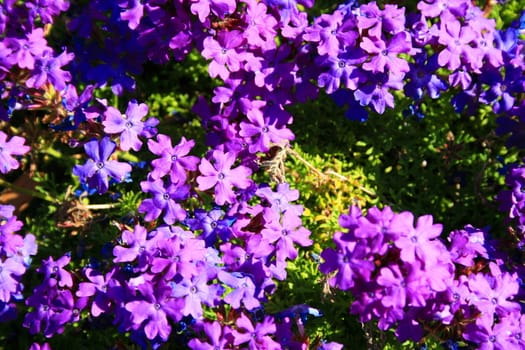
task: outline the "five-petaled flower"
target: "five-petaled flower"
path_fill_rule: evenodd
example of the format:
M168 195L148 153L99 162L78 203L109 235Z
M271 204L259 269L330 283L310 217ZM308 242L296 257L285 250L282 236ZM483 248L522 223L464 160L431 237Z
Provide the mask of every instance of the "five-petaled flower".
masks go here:
M116 148L116 144L107 137L104 137L100 142L97 140L91 140L84 145L85 153L91 158L83 165L76 165L73 169L73 174L79 177L82 182L87 182L90 187L96 188L99 194L103 194L108 190L109 184L108 176L118 182L122 182L131 170L131 166L127 163L109 159Z

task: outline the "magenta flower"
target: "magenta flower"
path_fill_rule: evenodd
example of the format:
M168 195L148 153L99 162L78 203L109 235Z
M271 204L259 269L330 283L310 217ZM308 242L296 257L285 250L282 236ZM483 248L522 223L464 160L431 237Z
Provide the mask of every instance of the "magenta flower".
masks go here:
M12 170L19 168L19 161L12 156L16 155L23 155L30 151L30 147L25 145L25 139L19 136L14 136L7 142L7 135L2 131L0 131L0 173L5 174Z
M216 149L212 155L214 162L213 166L207 159L203 158L199 166L201 175L196 178L199 190L205 191L214 187L215 201L218 205L223 205L226 203L234 203L236 196L233 190L234 186L240 189L247 189L253 182L248 178L252 173L250 169L241 165L235 168L232 167L236 159L235 153L229 152L225 153Z

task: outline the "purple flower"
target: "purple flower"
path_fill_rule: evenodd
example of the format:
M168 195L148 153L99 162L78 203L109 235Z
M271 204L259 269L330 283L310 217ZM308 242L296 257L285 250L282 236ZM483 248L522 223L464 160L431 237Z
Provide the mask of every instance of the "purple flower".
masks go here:
M394 98L388 89L391 88L398 90L402 89L403 85L403 76L396 76L391 74L379 73L371 75L369 73L367 82L361 85L354 93L355 99L359 102L361 106L372 105L376 112L380 114L384 113L386 106L393 108L394 106Z
M357 26L360 31L367 30L369 36L374 37L378 39L382 37L382 31L391 34L395 34L403 30L404 30L405 20L405 8L398 8L397 5L386 4L384 10L381 10L377 5L375 1L370 3L361 5L358 9L357 16Z
M446 84L435 74L434 74L439 67L437 63L437 56L434 55L427 60L426 54L415 55L415 63L409 63L410 69L406 77L411 80L405 84L404 88L406 95L417 100L421 99L424 95L424 92L427 91L431 98L435 99L440 96L440 92L446 90L447 88Z
M138 25L139 25L141 20L144 15L144 6L140 0L133 0L131 1L127 1L128 5L125 10L120 13L120 18L125 21L128 21L128 27L133 30L137 29Z
M125 304L125 309L131 313L131 317L134 324L139 325L143 324L145 334L148 339L155 339L157 336L166 342L171 332L171 327L168 321L168 317L174 321L179 321L182 317L180 313L180 302L171 297L171 289L168 285L162 284L158 285L154 285L149 281L138 286L138 289L143 299L129 302Z
M222 326L217 320L211 323L207 322L203 322L204 331L209 340L210 341L205 343L198 339L194 338L189 341L188 345L191 349L196 350L207 350L226 349L231 343L232 338L231 333L231 329L227 326Z
M466 225L464 229L452 231L448 238L451 244L449 251L454 262L467 267L474 266L474 258L482 257L488 259L488 254L486 248L484 247L485 239L484 237L485 231L477 229L470 225Z
M265 210L265 221L269 223L266 226L261 232L264 238L269 240L271 243L275 243L277 252L276 252L278 260L283 261L288 258L292 260L296 258L298 253L293 244L296 243L304 247L311 245L312 241L309 239L310 231L303 227L301 219L294 212L288 211L283 214L281 220L279 218L280 214L270 210Z
M375 72L385 72L385 69L392 74L397 75L408 72L409 68L408 62L405 59L397 57L398 54L403 53L408 53L412 51L411 41L407 32L399 32L390 39L387 44L382 39L377 39L373 41L367 37L363 37L360 47L370 54L376 54L371 57L370 62L365 62L362 66L364 70Z
M257 350L261 349L272 350L277 350L282 347L269 336L276 332L276 326L274 320L267 315L262 322L255 324L255 327L247 316L243 312L236 322L238 329L233 331L234 337L234 345L240 345L244 344L250 350Z
M212 298L211 291L207 283L207 276L204 272L190 279L184 279L177 283L173 283L172 287L173 289L172 296L176 298L183 298L184 302L184 306L181 310L184 316L190 315L197 319L203 316L202 302L209 303L210 298Z
M204 191L214 187L215 197L215 201L218 205L222 205L226 203L233 203L236 197L232 188L234 186L240 189L246 189L250 186L252 182L249 177L252 173L250 169L242 165L232 169L236 157L234 153L230 152L225 153L216 149L212 155L214 162L213 166L207 159L203 158L199 166L201 175L196 178L199 190Z
M50 344L46 342L41 345L38 343L32 343L29 349L30 350L52 350Z
M49 258L43 261L41 267L38 268L37 271L44 274L44 280L49 282L49 285L53 285L57 282L60 287L73 287L73 282L71 273L65 270L64 267L70 263L71 259L71 255L67 254L58 259L57 261L54 261L53 257L49 257Z
M33 20L38 16L44 24L49 24L53 23L53 17L57 16L61 12L66 11L69 7L70 3L66 0L35 0L24 3L29 10L29 15Z
M342 290L347 290L355 286L356 281L362 278L368 281L375 267L371 257L368 256L367 249L364 244L355 244L355 242L348 242L340 231L334 235L334 240L336 244L336 250L329 248L326 249L320 254L324 261L318 268L324 274L329 274L337 270L337 273L330 278L329 282L332 287L336 287Z
M264 50L270 50L275 48L276 46L274 39L276 35L277 20L271 15L267 13L267 7L263 2L253 1L245 1L248 5L244 18L245 21L248 25L243 33L249 45L250 44L261 48Z
M293 133L285 127L279 128L276 127L277 120L272 121L270 117L264 116L258 105L265 105L265 101L252 101L252 107L247 112L248 122L241 121L239 135L242 137L247 138L249 153L264 152L262 153L268 152L270 148L273 144L280 145L286 144L295 138Z
M507 318L503 318L500 323L493 325L490 319L483 317L476 320L476 322L467 325L463 334L463 338L478 345L477 349L487 350L517 349L514 342L515 338L511 337L513 328L514 328Z
M44 32L42 28L36 28L30 33L26 34L27 39L7 38L6 40L8 47L12 50L12 54L6 59L13 64L17 64L21 68L34 69L36 58L41 56L46 50L50 50L44 37Z
M121 240L120 238L121 244L126 246L117 245L113 248L114 262L132 262L139 258L139 265L142 265L149 255L153 253L157 243L153 239L148 239L148 233L145 227L136 224L132 232L128 230L123 230Z
M190 226L192 230L203 230L202 237L206 243L206 246L212 246L216 241L218 236L224 241L228 240L231 234L229 218L224 218L225 212L219 209L214 209L209 212L199 209L195 209L195 218L186 220L186 223Z
M212 59L208 66L208 70L211 77L215 77L219 76L222 80L227 80L231 72L237 72L241 68L241 64L244 60L244 56L235 50L240 47L245 39L241 32L237 30L233 30L231 31L220 31L217 36L217 41L212 37L208 37L204 39L203 44L202 56L208 59Z
M172 145L171 138L166 135L159 134L157 137L157 141L152 140L148 140L148 149L154 154L161 157L152 161L153 168L151 175L153 179L158 179L168 174L170 175L171 182L175 184L187 182L187 171L195 171L199 162L199 158L188 154L195 144L194 140L188 140L184 137L182 137L180 142L174 147Z
M152 259L151 264L151 271L154 273L164 272L163 279L170 280L176 277L181 277L186 279L190 279L194 276L198 275L197 263L205 260L206 252L205 246L203 240L191 237L183 240L176 236L170 239L162 239L157 241L157 245L159 254Z
M247 310L252 310L260 306L260 303L258 299L254 297L256 286L250 276L242 273L229 273L225 271L220 271L218 275L219 280L229 286L233 290L224 297L224 301L236 309L241 308L241 301Z
M23 275L26 270L25 266L15 259L13 258L8 258L3 261L0 258L0 301L7 303L11 301L11 295L17 293L21 287L19 281L19 277Z
M108 189L109 185L108 176L118 182L123 181L127 175L131 172L132 168L129 164L109 159L116 148L116 144L109 139L109 137L104 137L100 142L96 140L91 140L84 145L85 153L91 158L83 165L76 165L73 169L73 174L80 177L81 182L87 182L90 187L96 188L99 194L105 193Z
M353 50L348 50L343 54L333 57L331 56L318 58L315 63L328 70L319 75L318 84L320 87L324 87L327 93L331 94L337 91L341 85L355 91L360 83L366 81L366 76L357 65L365 61L367 56L362 49L357 48Z
M442 224L433 224L433 219L431 215L426 215L419 217L415 228L413 227L414 217L411 212L402 212L394 217L390 225L390 231L397 233L400 236L394 241L395 246L401 249L400 258L407 263L413 263L417 257L426 264L433 262L438 258L439 250L434 247L439 241L432 242L433 239L439 237L442 231Z
M57 57L53 57L51 51L45 51L36 61L35 66L26 82L26 86L32 88L41 88L47 81L54 85L55 89L59 91L65 89L66 85L71 79L71 73L61 69L61 67L66 65L73 60L75 54L71 53L63 52Z
M380 302L387 308L392 308L403 309L407 302L406 282L405 281L398 266L393 265L391 266L381 268L377 281L378 284L384 287L384 294Z
M277 186L277 191L275 192L269 187L259 187L256 192L256 195L265 200L269 203L271 209L276 212L283 213L287 211L291 211L295 213L299 216L302 215L304 209L302 205L291 204L290 202L295 201L299 198L299 191L297 190L290 189L290 185L287 183L279 183Z
M462 0L451 2L447 0L423 0L418 3L417 7L420 12L426 17L432 18L437 17L444 13L449 13L451 12L459 16L464 16L467 8L472 5L466 0Z
M108 293L114 288L118 287L118 283L114 277L115 270L110 271L104 275L97 271L90 268L87 268L84 273L89 282L81 282L78 287L76 294L77 297L88 297L95 296L91 304L91 313L94 317L98 317L101 314L110 310L111 300Z
M142 201L138 209L139 213L145 213L145 221L152 221L158 218L163 212L164 214L162 218L165 223L169 225L173 224L176 220L181 221L186 217L186 212L179 203L180 202L187 199L189 194L189 186L185 185L182 186L168 182L167 186L162 180L156 180L154 181L142 181L141 184L142 191L148 193L152 194L153 198L149 198Z
M141 119L148 114L148 107L145 103L138 104L134 99L128 103L126 114L121 114L120 111L113 107L108 107L104 114L104 119L103 123L105 132L111 134L120 134L120 148L125 151L132 149L135 151L139 151L142 145L142 142L139 138L139 136L144 136L144 130L147 124Z
M498 276L492 276L481 273L470 276L468 283L469 288L475 297L471 299L470 303L476 306L479 310L490 318L496 313L501 316L520 310L520 305L516 302L511 301L517 294L520 286L516 280L516 274L512 275L508 273L504 273Z
M438 37L438 42L446 46L438 55L438 62L441 67L447 66L451 70L455 70L460 67L462 63L461 60L464 59L468 62L474 61L477 54L474 49L470 44L476 39L477 35L471 27L467 25L463 26L456 18L451 15L449 15L442 20L440 33Z
M204 23L212 11L214 15L215 15L221 18L227 14L230 14L234 12L236 7L236 3L235 0L193 0L191 7L191 12L196 15L198 15L200 21Z
M323 14L315 20L315 24L311 27L306 29L303 38L308 41L314 42L318 42L317 50L318 54L322 56L326 55L335 57L339 54L340 48L354 47L358 34L355 30L355 25L353 20L346 20L342 11L336 11L332 14Z
M25 145L25 139L19 136L13 136L8 142L7 137L9 136L2 131L0 131L0 173L5 174L12 170L19 168L19 161L12 156L17 155L23 155L30 151L30 147Z

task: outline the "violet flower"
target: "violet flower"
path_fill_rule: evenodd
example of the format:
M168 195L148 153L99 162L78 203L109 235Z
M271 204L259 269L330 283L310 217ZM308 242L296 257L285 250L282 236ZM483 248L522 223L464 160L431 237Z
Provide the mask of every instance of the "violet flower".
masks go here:
M261 102L264 106L264 101L254 101L252 108L247 111L248 122L241 121L239 135L247 140L249 153L264 152L262 153L268 152L270 148L273 144L278 145L284 145L295 138L294 134L286 127L278 128L276 126L277 120L273 120L267 116L265 117L263 113L255 104Z
M177 184L186 182L187 178L187 173L190 171L195 171L199 162L199 158L188 154L195 144L194 140L188 140L184 137L182 137L179 143L173 147L171 139L168 135L158 134L156 141L152 139L148 140L148 149L154 154L161 157L152 161L153 170L150 172L152 178L156 180L168 174L172 183Z
M50 283L50 285L58 283L59 287L72 287L73 285L72 274L63 268L68 265L71 260L70 254L66 254L58 259L57 261L54 261L53 257L49 257L49 258L43 261L41 267L38 268L37 271L44 274L44 280Z
M5 174L12 170L17 169L20 165L18 160L12 157L26 154L30 150L30 146L24 145L25 139L19 136L14 136L7 140L8 135L2 131L0 131L0 173Z
M177 221L182 221L186 216L186 212L179 203L188 198L189 192L189 186L187 185L180 186L175 184L169 183L167 185L161 180L157 180L153 181L141 181L141 191L152 194L153 198L144 199L140 204L138 209L139 213L145 213L145 221L152 221L158 218L163 213L162 219L166 224L170 225Z
M17 293L20 287L19 277L23 275L26 270L25 266L13 258L8 258L3 261L0 258L0 301L7 303L11 301L11 295Z
M141 120L148 114L148 106L143 103L139 104L134 99L128 103L126 112L123 116L120 111L113 107L108 107L104 114L104 120L102 123L104 126L104 132L111 134L120 134L120 148L125 151L132 149L135 151L139 151L142 145L142 141L139 138L139 136L144 136L144 130L147 124ZM150 120L155 120L154 118L150 118ZM158 124L158 121L154 124Z
M253 310L261 305L258 299L254 297L256 287L250 276L242 273L229 273L225 271L220 271L218 275L219 280L233 289L224 297L224 301L236 309L240 309L242 303L247 310Z
M211 323L207 322L203 322L204 331L209 341L205 342L201 341L200 339L194 338L189 341L188 346L193 350L206 350L227 349L231 344L232 339L230 327L226 326L222 326L218 321L214 321Z
M236 158L235 154L230 152L225 153L216 149L212 155L214 162L213 166L207 159L203 158L200 163L199 168L201 175L196 178L199 190L203 191L214 188L215 198L215 202L219 205L223 205L226 203L234 203L236 196L233 190L234 186L240 189L246 189L250 186L252 182L249 177L252 173L250 169L242 165L232 168Z
M373 41L367 37L363 37L360 46L361 48L370 54L373 54L369 62L365 62L362 66L365 70L374 72L374 73L387 71L394 75L400 75L409 71L409 66L406 60L397 56L398 54L405 53L409 53L413 50L409 36L407 32L400 32L395 35L386 43L381 39L377 39Z
M71 53L63 52L57 57L53 57L51 51L45 51L41 56L37 58L36 62L30 76L26 81L26 86L32 88L41 88L46 82L50 82L58 91L65 89L66 83L70 81L72 77L70 72L62 70L61 67L66 65L73 60L75 54Z
M113 160L109 160L117 145L108 138L110 137L104 137L100 142L96 140L92 140L86 143L84 147L86 153L90 159L83 165L76 165L73 169L73 174L79 177L82 182L87 182L90 187L96 188L99 194L105 193L108 189L109 185L108 176L118 182L122 182L131 171L132 169L131 165Z
M202 273L190 279L184 279L177 283L173 283L172 286L173 290L171 295L176 298L180 298L184 301L184 305L181 310L182 314L185 316L190 315L198 320L203 315L202 302L208 303L211 297L206 274Z
M208 69L210 76L214 78L218 76L223 80L227 80L230 75L230 72L238 72L241 68L241 64L244 60L244 56L235 50L240 47L245 39L241 32L237 30L233 30L231 31L220 31L217 36L217 40L212 37L206 37L203 42L202 56L207 59L213 59L209 64Z
M183 317L180 313L180 302L171 297L171 289L168 285L162 284L154 286L151 282L147 282L137 287L143 299L127 302L124 308L130 312L133 323L137 325L143 325L146 336L150 340L159 336L162 340L166 341L171 333L171 327L167 319L178 321Z
M266 349L269 350L278 350L282 347L270 337L276 332L276 326L273 318L266 316L262 322L253 324L249 318L244 314L243 312L236 322L238 329L233 331L234 337L234 345L245 345L247 349L252 350Z

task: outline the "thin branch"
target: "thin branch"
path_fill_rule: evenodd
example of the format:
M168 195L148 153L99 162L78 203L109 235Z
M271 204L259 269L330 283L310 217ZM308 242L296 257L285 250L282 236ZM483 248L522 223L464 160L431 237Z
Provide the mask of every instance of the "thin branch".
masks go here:
M324 180L328 179L328 175L339 178L341 180L352 183L356 187L363 192L367 194L372 197L377 197L376 193L362 186L343 175L338 173L333 170L328 170L325 172L323 172L315 167L315 166L302 157L298 152L294 150L289 147L286 148L287 153L288 153L297 159L304 164L308 168Z

